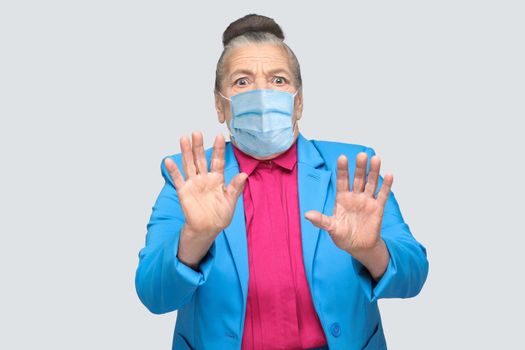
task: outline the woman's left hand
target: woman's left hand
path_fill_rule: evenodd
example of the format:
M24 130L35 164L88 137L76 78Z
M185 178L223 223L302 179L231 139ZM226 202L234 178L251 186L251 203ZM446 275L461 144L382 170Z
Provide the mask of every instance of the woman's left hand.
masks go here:
M363 256L377 248L382 244L380 235L382 219L385 205L388 198L393 181L393 176L390 172L384 176L381 188L376 199L375 194L378 183L380 167L380 159L377 155L372 157L367 182L366 177L367 155L364 151L356 156L356 167L352 190L350 191L349 182L348 159L343 155L339 156L337 163L337 169L336 200L332 216L328 216L312 210L305 213L305 217L318 227L328 232L337 246L354 256Z

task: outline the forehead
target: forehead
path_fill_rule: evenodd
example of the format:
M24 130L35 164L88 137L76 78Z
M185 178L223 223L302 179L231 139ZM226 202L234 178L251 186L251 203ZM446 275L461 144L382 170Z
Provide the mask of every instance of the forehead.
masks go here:
M266 70L280 68L289 71L291 70L289 56L285 48L279 45L266 43L264 44L248 44L238 47L232 49L227 59L226 66L228 71L231 72L240 69L256 70L260 68Z

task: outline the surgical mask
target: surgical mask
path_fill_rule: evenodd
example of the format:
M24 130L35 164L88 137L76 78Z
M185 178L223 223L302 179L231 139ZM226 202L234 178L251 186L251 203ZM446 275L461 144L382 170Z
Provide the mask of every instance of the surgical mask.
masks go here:
M259 90L252 90L234 95L231 99L226 97L219 92L222 97L230 101L231 109L231 113L230 130L232 137L239 149L248 154L260 157L266 157L288 149L292 145L294 138L294 125L292 123L294 107L294 98L299 90L293 94L288 92L268 89L261 89Z

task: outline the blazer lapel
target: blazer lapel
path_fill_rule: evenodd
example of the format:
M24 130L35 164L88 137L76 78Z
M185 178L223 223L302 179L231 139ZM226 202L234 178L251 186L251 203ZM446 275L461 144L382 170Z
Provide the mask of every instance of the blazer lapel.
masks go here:
M303 257L305 272L307 278L311 289L313 292L312 277L312 272L314 256L318 241L320 229L307 220L304 215L307 211L312 210L323 212L329 184L331 176L331 172L322 168L325 162L312 142L306 139L299 133L298 140L298 189L300 213L300 222L302 239Z
M249 269L246 226L245 222L243 194L241 194L238 199L230 225L224 229L225 235L233 257L245 302L247 298L248 288ZM227 142L225 152L225 169L224 173L225 181L225 185L228 186L232 178L239 173L239 166L232 149L231 142Z

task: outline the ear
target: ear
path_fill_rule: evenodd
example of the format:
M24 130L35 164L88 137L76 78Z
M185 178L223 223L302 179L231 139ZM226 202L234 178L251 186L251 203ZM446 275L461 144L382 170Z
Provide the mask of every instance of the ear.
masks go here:
M215 90L214 94L215 98L215 106L217 113L218 119L221 124L225 122L225 116L223 102L221 97Z
M296 115L297 120L301 119L303 110L303 99L302 88L297 94L295 97L295 105L294 107Z

